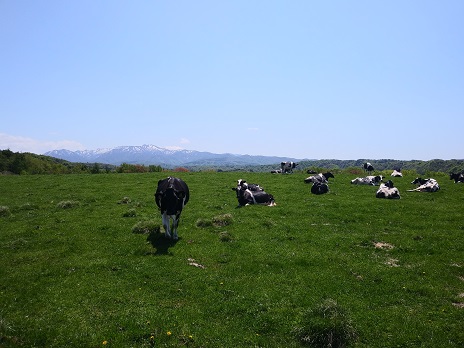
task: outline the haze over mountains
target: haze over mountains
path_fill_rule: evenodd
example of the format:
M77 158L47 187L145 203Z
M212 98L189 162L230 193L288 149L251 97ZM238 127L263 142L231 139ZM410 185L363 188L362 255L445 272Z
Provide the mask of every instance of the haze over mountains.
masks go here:
M267 165L276 164L285 161L300 161L300 159L272 156L262 156L229 154L231 153L219 154L190 150L173 150L160 147L153 145L143 145L141 146L121 146L109 149L86 150L80 151L72 151L63 149L46 152L45 155L73 162L90 163L103 163L117 165L124 163L132 164L155 165L159 165L165 167L190 166L201 166L240 165Z

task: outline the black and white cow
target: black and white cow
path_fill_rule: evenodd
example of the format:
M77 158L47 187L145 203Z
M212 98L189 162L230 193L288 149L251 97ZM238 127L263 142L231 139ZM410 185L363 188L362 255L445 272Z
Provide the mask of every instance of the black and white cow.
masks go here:
M178 240L177 230L182 210L189 200L189 188L185 182L178 178L173 177L169 177L165 179L159 180L155 196L155 201L162 215L162 221L165 232L165 237L171 239ZM172 220L172 229L170 225L170 220Z
M351 179L351 184L364 185L369 185L378 186L381 182L383 180L383 176L382 175L378 175L376 176L358 177L352 180Z
M238 179L237 182L237 187L241 187L242 186L250 190L251 191L264 191L264 189L258 184L250 184L245 181L246 180Z
M439 190L440 188L437 181L433 178L423 179L419 177L410 183L413 184L419 185L418 187L414 189L408 190L408 192L416 192L414 191L421 192L435 192Z
M293 169L295 169L298 164L299 163L288 161L286 162L281 162L281 172L282 174L293 173Z
M373 170L374 172L374 167L370 164L372 163L367 162L365 163L364 163L362 167L363 167L363 168L366 172L371 173Z
M464 183L464 175L461 173L450 173L450 180L454 180L454 183Z
M393 177L401 177L403 176L400 169L394 169L391 175Z
M318 195L323 194L329 192L329 188L327 184L327 183L318 182L314 182L311 188L311 193Z
M277 169L275 170L271 170L271 173L274 174L281 174L282 172L282 170L281 169Z
M400 194L398 189L396 188L391 180L389 180L385 183L382 183L376 193L376 197L378 198L395 199L400 199Z
M328 172L324 173L320 173L309 177L305 179L304 180L305 183L313 183L317 182L322 183L328 183L328 179L330 178L334 178L334 176L332 173Z
M252 190L248 184L242 180L238 180L238 184L236 188L232 188L233 191L236 191L236 195L238 200L239 207L248 205L253 204L260 204L265 205L272 206L276 205L274 198L271 194L266 193L259 185L255 185L254 190Z

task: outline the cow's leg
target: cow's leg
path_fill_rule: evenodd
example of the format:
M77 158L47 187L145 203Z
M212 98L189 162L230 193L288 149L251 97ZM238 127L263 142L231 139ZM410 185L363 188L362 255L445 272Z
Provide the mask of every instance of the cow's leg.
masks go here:
M171 238L170 227L170 219L169 214L168 216L166 212L162 214L162 221L165 232L165 237L170 239Z
M174 240L178 240L178 237L177 230L180 218L180 214L176 214L175 216L172 216L173 220L172 233L173 231L173 238Z

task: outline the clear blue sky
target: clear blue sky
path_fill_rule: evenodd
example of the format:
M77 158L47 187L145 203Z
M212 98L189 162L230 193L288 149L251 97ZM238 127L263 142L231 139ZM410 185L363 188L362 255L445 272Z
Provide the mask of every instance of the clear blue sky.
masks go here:
M283 1L216 0L136 1L101 0L53 1L0 0L0 148L15 151L41 153L54 149L84 150L146 144L211 152L323 159L464 159L464 1L399 0L385 1Z

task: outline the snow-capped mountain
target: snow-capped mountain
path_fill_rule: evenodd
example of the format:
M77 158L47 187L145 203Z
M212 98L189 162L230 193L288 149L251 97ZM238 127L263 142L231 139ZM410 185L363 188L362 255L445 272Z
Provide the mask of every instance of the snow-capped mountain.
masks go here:
M132 164L155 165L160 165L164 167L187 166L238 165L266 165L279 163L282 161L298 161L298 159L269 156L238 155L229 153L223 154L218 154L189 150L176 150L168 149L152 145L143 145L141 146L122 146L110 149L85 150L81 151L59 150L48 151L45 155L73 162L94 163L103 163L117 165L124 163Z

